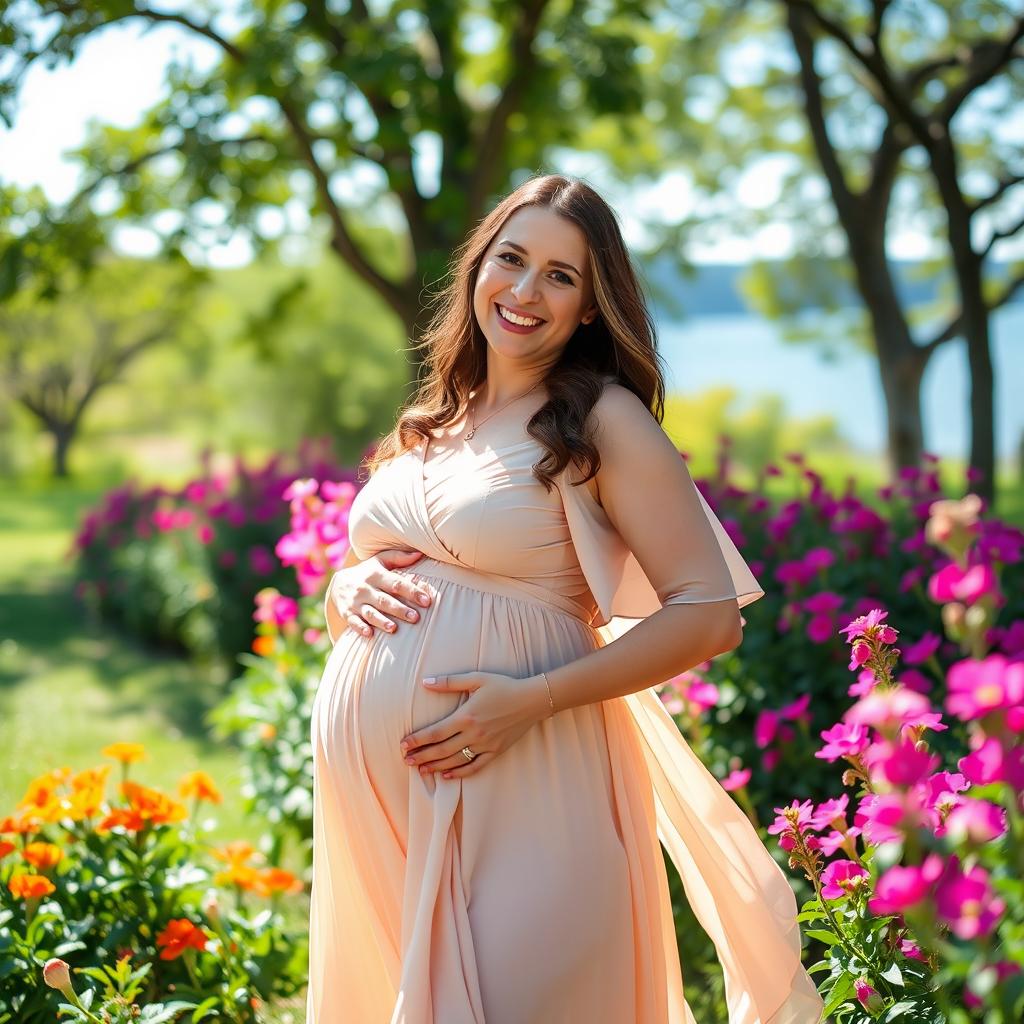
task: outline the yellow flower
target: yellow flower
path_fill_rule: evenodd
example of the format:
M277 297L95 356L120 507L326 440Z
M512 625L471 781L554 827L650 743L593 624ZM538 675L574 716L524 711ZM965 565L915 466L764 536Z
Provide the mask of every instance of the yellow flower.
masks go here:
M143 744L127 742L116 742L103 748L101 752L103 756L110 757L126 765L137 762L147 756Z
M184 775L179 782L178 789L179 796L185 799L193 797L199 800L205 800L217 803L222 803L222 796L211 778L205 771L197 770Z

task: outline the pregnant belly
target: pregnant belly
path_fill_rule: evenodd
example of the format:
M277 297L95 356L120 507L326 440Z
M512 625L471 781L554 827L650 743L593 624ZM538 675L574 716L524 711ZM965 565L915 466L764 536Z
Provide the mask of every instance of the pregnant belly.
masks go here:
M448 717L470 695L464 692L434 693L422 684L423 677L479 671L493 672L523 679L575 659L598 647L596 635L582 620L541 602L479 588L431 574L429 565L422 572L403 570L403 574L427 581L437 595L417 623L399 622L393 635L376 629L369 638L347 629L339 638L325 668L314 712L314 731L319 730L326 743L358 743L370 778L392 772L396 765L409 772L401 758L399 743L409 732Z

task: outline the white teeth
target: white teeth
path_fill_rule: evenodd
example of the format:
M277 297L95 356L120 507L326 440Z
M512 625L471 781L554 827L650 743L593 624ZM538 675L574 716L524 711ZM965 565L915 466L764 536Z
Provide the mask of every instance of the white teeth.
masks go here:
M513 313L504 306L499 305L498 308L500 313L503 318L508 320L513 323L524 326L533 326L543 322L540 318L534 318L522 317Z

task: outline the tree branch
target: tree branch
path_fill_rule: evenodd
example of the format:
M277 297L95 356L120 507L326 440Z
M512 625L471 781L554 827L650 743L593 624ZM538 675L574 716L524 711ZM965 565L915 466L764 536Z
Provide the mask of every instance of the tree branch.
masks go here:
M478 155L470 187L466 214L472 224L479 218L493 183L494 171L506 133L508 118L517 107L533 72L537 59L533 48L540 22L549 0L526 0L515 8L519 14L519 23L516 27L510 56L511 72L498 99L492 108L479 138Z
M1017 222L1006 229L994 231L985 246L981 251L980 255L983 259L988 255L994 246L998 241L1013 237L1024 229L1024 214L1017 221Z
M1024 270L1018 276L1010 281L1002 292L997 295L993 302L988 307L990 312L1001 307L1010 301L1016 292L1024 286Z
M966 79L956 88L951 90L938 115L941 123L948 126L956 112L971 93L985 84L1014 58L1014 48L1024 35L1024 14L1017 21L1005 39L1001 40L991 39L984 41L971 48ZM1018 58L1024 54L1017 54Z
M969 208L972 215L978 211L995 203L1011 188L1015 185L1024 182L1024 174L1012 175L999 180L993 192L971 204Z

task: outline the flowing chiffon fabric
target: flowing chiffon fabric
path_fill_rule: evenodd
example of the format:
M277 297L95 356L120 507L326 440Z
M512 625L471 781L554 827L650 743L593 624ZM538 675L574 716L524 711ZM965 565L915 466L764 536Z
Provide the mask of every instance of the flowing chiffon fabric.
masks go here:
M400 623L395 634L343 632L328 658L313 706L314 834L307 1024L559 1024L586 1020L606 1024L689 1024L661 843L680 874L694 913L715 944L724 971L730 1024L816 1024L822 1003L800 963L800 939L793 890L741 811L688 747L654 689L554 713L473 776L446 780L405 765L398 744L406 733L448 716L468 695L430 692L421 683L423 676L481 670L522 678L562 665L612 641L663 604L736 599L742 607L764 594L703 496L700 502L717 542L691 564L676 567L673 586L656 591L622 540L571 464L548 493L530 471L544 450L524 431L529 412L516 402L468 443L442 433L381 467L359 493L350 512L349 539L361 559L391 546L420 550L425 556L402 572L432 589L436 599L415 624Z

